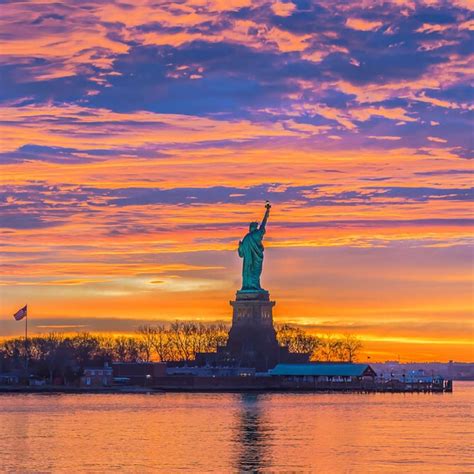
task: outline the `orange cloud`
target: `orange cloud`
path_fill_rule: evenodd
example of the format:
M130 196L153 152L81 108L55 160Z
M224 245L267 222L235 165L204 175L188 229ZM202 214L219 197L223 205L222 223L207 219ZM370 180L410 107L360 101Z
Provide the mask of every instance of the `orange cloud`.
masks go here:
M382 27L382 22L378 21L371 21L359 18L350 18L346 20L346 25L350 28L357 30L364 31L372 31L377 30L381 25Z
M447 140L442 138L437 137L433 137L429 136L426 138L430 141L438 143L447 143Z
M284 17L289 16L293 13L296 8L296 5L292 2L285 2L277 1L273 3L272 2L271 8L272 10L276 15Z

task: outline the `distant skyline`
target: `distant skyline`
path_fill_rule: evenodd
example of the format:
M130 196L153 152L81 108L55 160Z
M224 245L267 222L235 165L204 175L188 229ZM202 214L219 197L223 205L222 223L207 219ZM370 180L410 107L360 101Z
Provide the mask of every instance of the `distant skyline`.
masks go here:
M469 1L324 1L193 0L181 2L91 2L3 2L0 17L3 43L0 58L1 254L0 335L23 334L23 323L13 321L13 313L28 302L33 332L53 329L129 332L142 322L188 319L231 321L229 301L240 286L241 262L235 250L250 221L261 219L266 198L272 202L272 215L267 229L262 284L276 301L274 321L297 323L318 334L355 334L364 341L364 358L412 360L473 361L473 247L472 167L473 113L472 74L474 13Z

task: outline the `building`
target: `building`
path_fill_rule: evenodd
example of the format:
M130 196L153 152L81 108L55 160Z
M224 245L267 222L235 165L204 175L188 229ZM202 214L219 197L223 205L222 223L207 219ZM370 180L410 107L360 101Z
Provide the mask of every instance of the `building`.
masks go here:
M167 376L165 363L148 362L130 363L119 363L112 363L114 383L118 383L126 385L140 385L144 386L153 384L156 378Z
M21 377L20 373L18 372L8 372L4 373L0 373L0 385L16 385L20 383Z
M413 372L423 371L426 376L430 375L434 377L439 376L445 379L452 380L474 380L474 363L468 363L456 362L450 361L449 363L435 362L413 362L401 363L397 361L387 361L383 363L372 363L371 365L377 372L378 376L388 380L393 379L403 381Z
M172 366L167 368L167 376L183 376L206 377L246 377L255 376L255 368L231 367L194 366L190 367L186 366Z
M34 375L30 375L28 381L29 386L33 386L37 387L40 386L44 386L46 385L46 381L44 378Z
M348 382L364 380L374 380L376 373L368 364L348 363L307 363L305 364L279 364L274 368L269 371L270 376L277 376L285 378L292 381L309 382Z
M104 387L111 386L113 381L113 372L112 368L107 363L102 367L85 367L83 371L83 375L80 379L80 386L85 388L90 387Z

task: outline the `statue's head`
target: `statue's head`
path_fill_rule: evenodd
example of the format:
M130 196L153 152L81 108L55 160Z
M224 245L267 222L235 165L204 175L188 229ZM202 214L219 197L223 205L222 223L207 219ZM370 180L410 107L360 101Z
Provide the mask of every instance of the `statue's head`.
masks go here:
M258 228L259 223L257 222L251 222L249 225L249 231L251 232L257 230Z

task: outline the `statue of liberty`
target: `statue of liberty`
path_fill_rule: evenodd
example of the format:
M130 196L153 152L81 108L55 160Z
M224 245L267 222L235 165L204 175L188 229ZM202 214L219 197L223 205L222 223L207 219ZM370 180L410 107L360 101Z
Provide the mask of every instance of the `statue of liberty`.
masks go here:
M261 224L259 226L258 222L251 222L249 226L249 231L245 237L239 243L238 251L239 257L243 258L242 285L241 291L252 291L267 292L260 285L260 278L262 271L264 252L264 248L262 242L266 229L265 228L269 216L271 205L267 200L265 207L266 211Z

